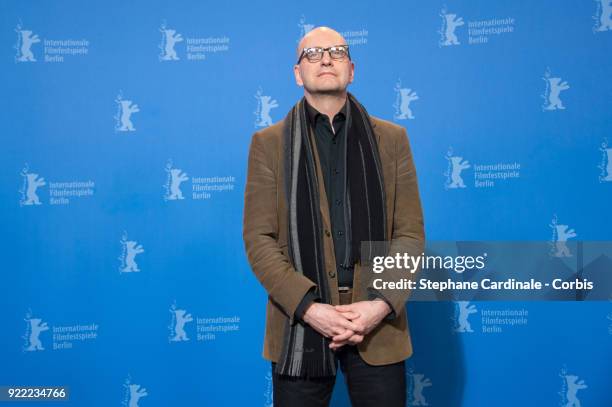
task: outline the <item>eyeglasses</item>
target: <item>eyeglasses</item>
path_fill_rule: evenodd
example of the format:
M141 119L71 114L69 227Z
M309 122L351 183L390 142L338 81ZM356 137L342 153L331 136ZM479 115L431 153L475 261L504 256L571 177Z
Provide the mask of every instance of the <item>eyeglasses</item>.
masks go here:
M310 47L304 48L296 64L300 64L301 61L305 56L309 62L313 63L321 60L323 56L325 51L329 51L331 59L336 60L343 60L346 56L350 60L349 45L335 45L337 46L326 47L328 48L316 47Z

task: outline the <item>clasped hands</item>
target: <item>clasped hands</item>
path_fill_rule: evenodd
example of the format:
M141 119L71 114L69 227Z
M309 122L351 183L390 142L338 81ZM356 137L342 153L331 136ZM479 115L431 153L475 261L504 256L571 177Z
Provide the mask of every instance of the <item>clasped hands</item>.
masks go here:
M364 336L373 330L391 310L388 304L380 298L372 301L361 301L345 305L336 305L336 306L314 302L307 309L303 317L303 321L325 337L332 339L332 343L328 346L334 351L347 344L355 345L363 341Z

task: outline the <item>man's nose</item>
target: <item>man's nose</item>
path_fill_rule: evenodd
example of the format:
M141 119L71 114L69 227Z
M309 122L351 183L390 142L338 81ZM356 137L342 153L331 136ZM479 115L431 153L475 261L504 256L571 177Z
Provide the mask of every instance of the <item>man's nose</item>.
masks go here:
M332 61L331 55L331 51L330 50L326 50L325 52L324 50L321 60L321 64L324 65L331 65Z

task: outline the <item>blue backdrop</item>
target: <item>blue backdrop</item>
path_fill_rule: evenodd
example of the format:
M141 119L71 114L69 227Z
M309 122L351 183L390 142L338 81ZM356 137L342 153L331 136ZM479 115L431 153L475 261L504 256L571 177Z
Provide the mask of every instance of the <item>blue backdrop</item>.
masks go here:
M608 0L515 2L489 1L290 2L114 1L4 1L0 5L0 133L2 138L0 182L3 262L0 285L0 385L69 385L71 406L164 406L213 405L268 406L272 402L270 366L261 356L267 295L250 271L242 241L242 210L248 148L252 133L281 119L302 94L292 78L297 40L314 26L328 25L345 34L356 66L354 83L349 89L372 114L406 127L414 151L428 240L536 240L543 241L610 240L612 183L612 3ZM407 363L408 405L455 406L612 406L612 301L591 303L449 302L409 303L408 312L415 352ZM332 405L349 405L343 380L338 379Z

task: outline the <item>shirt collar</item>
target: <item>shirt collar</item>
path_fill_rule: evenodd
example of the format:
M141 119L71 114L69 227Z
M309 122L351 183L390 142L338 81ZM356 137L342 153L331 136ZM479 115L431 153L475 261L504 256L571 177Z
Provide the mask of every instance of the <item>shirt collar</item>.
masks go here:
M308 103L306 99L304 99L308 117L310 124L314 127L317 119L319 115L325 116ZM339 116L344 119L346 118L346 111L348 104L348 96L345 103L341 109L336 116Z

